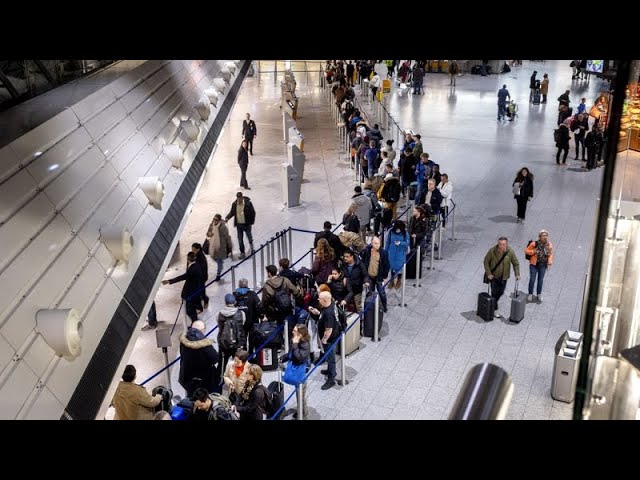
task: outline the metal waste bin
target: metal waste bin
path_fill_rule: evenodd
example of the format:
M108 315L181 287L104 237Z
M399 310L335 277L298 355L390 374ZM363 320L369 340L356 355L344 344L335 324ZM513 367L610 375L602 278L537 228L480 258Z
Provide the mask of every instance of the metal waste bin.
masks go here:
M556 344L555 349L555 357L552 381L551 396L556 400L568 403L573 402L575 394L579 362L581 354L582 333L567 330L560 338Z

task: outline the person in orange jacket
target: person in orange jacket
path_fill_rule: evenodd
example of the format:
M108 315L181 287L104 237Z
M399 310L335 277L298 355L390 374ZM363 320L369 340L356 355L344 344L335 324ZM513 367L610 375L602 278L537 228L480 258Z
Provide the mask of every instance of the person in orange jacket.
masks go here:
M537 276L537 299L539 303L542 302L542 296L541 294L546 271L553 263L553 247L548 238L549 236L548 231L543 229L539 233L539 241L531 241L525 249L525 254L530 263L529 268L530 272L528 291L528 302L532 302L534 285Z

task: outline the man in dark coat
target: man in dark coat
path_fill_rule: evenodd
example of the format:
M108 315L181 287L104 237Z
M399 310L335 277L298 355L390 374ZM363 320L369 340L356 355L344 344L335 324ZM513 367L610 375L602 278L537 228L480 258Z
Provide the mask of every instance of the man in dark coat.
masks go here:
M202 272L200 267L196 261L196 254L189 252L187 256L187 269L185 273L172 279L162 281L162 285L171 284L185 280L181 294L181 298L186 301L186 312L192 322L197 321L197 307L201 305L201 300L200 289L202 285Z
M344 306L353 303L357 312L361 312L362 308L362 295L364 283L369 283L370 281L363 263L359 259L353 252L348 250L344 253L343 257L344 261L342 265L342 272L346 281L347 295L341 303Z
M243 140L241 146L238 151L238 164L241 170L241 174L240 187L250 190L246 177L246 172L248 168L249 161L248 152L248 142L245 140Z
M180 363L179 380L180 385L184 388L188 397L191 397L195 390L200 387L205 388L210 392L219 391L220 378L217 369L217 364L219 360L219 354L213 346L213 340L204 337L205 324L201 321L195 321L187 331L180 336L180 353L181 359Z
M201 287L202 289L201 298L204 305L204 309L208 309L209 298L206 294L206 285L208 278L208 265L206 257L202 249L202 245L199 243L192 243L192 252L196 254L196 262L199 266L201 270L202 276L202 283ZM202 306L198 306L197 310L202 310Z
M252 156L253 154L253 140L257 135L257 128L254 120L251 119L249 113L246 113L246 118L243 122L242 134L245 141L247 141L249 151Z

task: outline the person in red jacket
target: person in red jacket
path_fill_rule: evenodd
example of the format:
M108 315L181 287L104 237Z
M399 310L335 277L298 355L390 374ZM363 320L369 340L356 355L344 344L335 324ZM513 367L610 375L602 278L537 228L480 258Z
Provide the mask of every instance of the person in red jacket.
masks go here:
M553 263L553 248L552 243L548 240L549 235L547 231L543 229L539 233L539 241L531 241L525 249L525 253L530 262L530 274L528 290L528 301L532 303L534 285L537 276L537 298L538 302L542 302L542 292L543 282L546 271Z

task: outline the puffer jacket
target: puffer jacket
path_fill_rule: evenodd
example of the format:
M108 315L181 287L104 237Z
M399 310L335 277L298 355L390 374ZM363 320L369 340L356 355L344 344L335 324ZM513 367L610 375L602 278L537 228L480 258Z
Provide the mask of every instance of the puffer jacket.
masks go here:
M243 370L240 376L236 376L235 371L235 363L232 358L227 364L223 378L224 382L228 387L230 392L235 392L236 394L240 394L246 382L248 377L249 369L251 365L248 361L244 363Z
M179 382L188 393L192 393L195 388L192 381L194 377L202 379L201 386L205 388L210 392L219 384L219 375L216 366L219 359L218 353L213 346L213 341L204 337L204 334L197 329L189 328L186 334L180 335L180 353L181 357L179 377Z
M529 261L531 265L537 265L538 259L536 252L536 248L537 244L542 245L540 241L531 241L525 249L525 254L530 256ZM548 249L547 266L552 266L554 257L553 254L553 246L551 241L547 240Z

